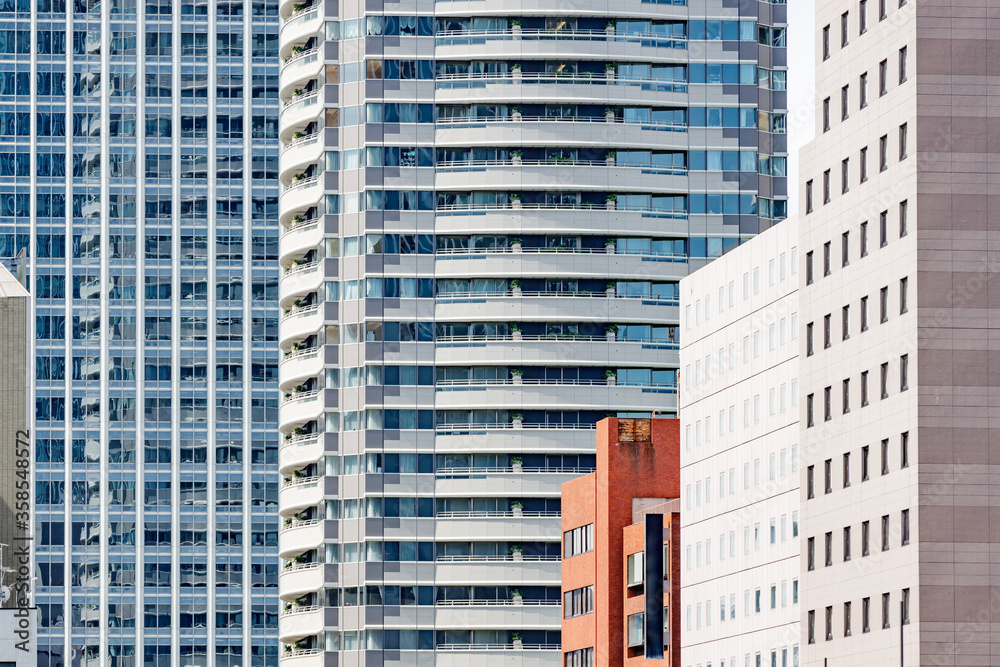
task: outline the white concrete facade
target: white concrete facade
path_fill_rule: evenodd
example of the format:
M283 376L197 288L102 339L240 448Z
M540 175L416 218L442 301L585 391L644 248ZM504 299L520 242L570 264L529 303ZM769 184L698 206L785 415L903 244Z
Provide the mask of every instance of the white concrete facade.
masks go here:
M682 425L681 478L683 508L681 514L682 574L682 665L689 667L796 667L799 663L799 520L798 335L798 238L796 222L789 219L681 281L682 326L680 410Z

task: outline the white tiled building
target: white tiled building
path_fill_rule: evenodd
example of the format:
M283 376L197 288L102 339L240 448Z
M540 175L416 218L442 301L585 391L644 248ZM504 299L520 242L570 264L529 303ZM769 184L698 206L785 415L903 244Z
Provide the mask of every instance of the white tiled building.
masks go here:
M681 281L682 326L680 416L682 423L681 481L682 489L682 664L686 667L794 667L798 665L800 606L798 602L799 567L798 356L798 261L796 222L787 220Z

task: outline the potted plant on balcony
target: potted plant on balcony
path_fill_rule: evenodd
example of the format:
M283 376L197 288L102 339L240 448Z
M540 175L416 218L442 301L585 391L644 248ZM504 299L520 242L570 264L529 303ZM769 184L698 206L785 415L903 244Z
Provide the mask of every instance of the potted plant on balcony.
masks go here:
M522 21L519 19L513 19L509 22L511 29L512 33L516 36L520 36L522 29Z
M523 369L515 368L510 371L511 378L514 385L521 385L523 381L523 377L524 373Z
M515 279L510 281L510 287L513 297L520 297L522 293L521 283L519 279Z
M610 237L605 240L604 246L606 254L615 254L616 250L617 239Z
M522 328L519 323L512 323L509 325L509 329L512 335L512 339L516 341L522 340Z
M509 550L513 560L518 562L523 561L523 554L524 550L523 546L519 545L513 545Z
M614 166L616 163L616 151L607 151L605 157L605 161L607 166Z
M611 62L605 64L605 68L604 69L606 78L609 80L613 80L615 79L618 66L616 63L609 63Z
M611 36L615 35L616 29L616 23L613 21L608 21L606 24L605 31L607 36Z
M615 210L617 201L617 194L608 194L605 198L605 205L608 210Z
M604 113L605 121L609 123L614 123L616 119L617 114L614 108L609 107L604 109Z
M517 193L512 193L509 197L512 209L519 210L522 208L522 204L523 198L521 194Z
M608 282L605 289L607 298L614 298L616 295L616 290L617 284L614 282Z
M515 105L516 106L511 106L509 110L511 115L511 120L515 122L520 122L522 119L522 107Z
M519 165L522 163L523 151L519 149L510 151L511 160L513 165Z
M519 237L510 237L509 241L512 252L521 252L523 248L523 240Z
M520 501L515 501L510 504L511 512L514 517L521 517L523 514L523 503Z
M515 82L520 82L522 75L522 66L520 62L515 62L510 65L510 69L511 75Z
M523 650L523 636L519 633L514 632L511 636L511 644L515 650Z
M523 460L521 456L512 456L510 460L513 473L518 473L522 472L523 466ZM512 416L514 423L523 420L523 414L519 413L515 413Z
M291 526L292 522L292 519L290 518L286 518L284 521L284 526L287 527Z
M604 377L608 386L616 386L616 371L609 369L604 372Z
M614 342L616 339L616 335L618 331L618 325L612 325L605 326L605 332L606 338L608 342Z
M521 590L517 589L513 589L511 592L511 600L514 605L523 605L523 595Z

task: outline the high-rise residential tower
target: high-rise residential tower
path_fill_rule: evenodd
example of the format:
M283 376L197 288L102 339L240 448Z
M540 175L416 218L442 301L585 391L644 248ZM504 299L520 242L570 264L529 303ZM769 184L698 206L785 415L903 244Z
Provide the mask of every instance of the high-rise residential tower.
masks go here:
M340 665L372 662L456 665L479 661L553 665L559 661L560 484L594 468L593 423L607 415L676 414L678 282L682 276L785 216L785 4L731 1L486 3L481 0L371 4L332 1L281 3L280 141L281 387L282 556L280 637L291 660L320 665L325 651L339 653ZM526 604L509 604L515 587Z
M277 375L277 68L278 20L276 4L262 0L28 0L0 4L0 257L23 256L34 316L36 522L40 665L263 665L277 662Z
M891 0L817 2L817 92L821 107L816 139L802 152L802 185L805 210L800 223L801 387L801 491L803 664L989 665L998 663L997 589L989 574L998 563L997 532L992 530L1000 453L995 457L997 369L993 365L1000 304L996 297L997 205L997 114L990 94L1000 77L996 23L1000 2L989 0L974 3Z

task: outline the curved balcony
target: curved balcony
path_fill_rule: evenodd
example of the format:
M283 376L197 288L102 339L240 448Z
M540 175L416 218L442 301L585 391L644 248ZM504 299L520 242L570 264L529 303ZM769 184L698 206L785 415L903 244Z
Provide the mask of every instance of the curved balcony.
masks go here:
M558 497L561 484L594 471L592 468L523 468L516 470L512 467L469 467L443 469L436 471L435 492L438 497L510 497L523 496Z
M282 600L290 601L300 597L305 594L322 590L324 586L324 570L323 563L293 563L288 567L283 567L279 574L279 583Z
M310 435L293 436L290 440L284 441L279 449L279 473L286 476L291 475L294 470L319 462L324 454L324 444L319 434L308 434Z
M320 305L314 305L301 308L292 308L288 315L283 316L279 322L279 340L283 342L299 340L317 332L321 329L324 323L324 313Z
M561 604L557 601L523 601L517 604L509 600L471 600L461 601L438 602L435 607L435 627L441 629L445 628L468 629L520 628L549 629L558 630L561 626Z
M308 165L315 164L323 157L322 133L316 132L302 137L293 137L289 143L283 147L279 157L279 172L283 175L287 172L295 170L304 170Z
M514 380L483 381L473 380L467 384L456 381L447 384L440 382L435 386L435 407L440 410L507 408L513 410L529 406L535 410L557 410L564 409L630 411L675 410L677 405L675 386L609 385L603 380L580 380L569 382L540 380L534 381L526 380L516 385Z
M281 514L287 518L307 508L316 506L323 500L325 493L324 477L309 477L293 478L289 483L282 485L279 491L279 504Z
M662 105L674 106L687 104L688 82L643 78L628 78L610 77L603 74L580 74L526 73L519 76L515 73L485 74L462 74L440 75L435 77L436 100L440 105L470 102L482 104L504 104L515 98L523 103L560 101L566 103Z
M279 256L280 262L283 267L290 265L288 256L294 253L300 254L314 248L318 247L324 236L324 232L320 217L294 222L290 222L279 238Z
M309 422L320 419L324 411L324 403L325 395L323 390L301 392L293 395L288 399L283 400L279 406L279 424L285 429L299 427Z
M556 512L541 513L543 512L516 514L512 512L446 512L436 514L438 520L435 523L435 540L440 541L454 540L456 535L460 535L463 539L490 541L507 541L532 540L551 541L561 538L560 514Z
M506 322L524 320L551 321L595 321L624 323L648 323L651 319L662 323L678 322L679 308L677 302L672 300L623 297L607 297L604 293L598 294L550 292L522 292L518 294L512 291L492 293L455 293L439 295L435 303L435 321L463 321Z
M567 183L572 183L574 190L598 192L686 192L688 188L687 170L682 168L660 169L648 167L616 166L613 160L596 162L590 161L561 162L538 160L496 162L439 163L435 172L435 185L437 191L458 190L507 190L516 192L534 190L556 190L565 188Z
M481 234L488 230L495 230L503 234L603 234L653 236L687 235L690 231L686 215L673 215L665 216L649 211L581 207L577 208L536 207L524 206L520 209L509 207L460 207L444 208L436 211L435 228L438 234Z
M288 210L294 207L298 208L315 206L320 203L324 192L324 188L322 174L302 178L297 180L293 179L284 187L279 200L282 209Z
M279 287L282 307L289 308L295 300L305 295L316 292L321 289L324 281L323 262L312 262L306 264L294 265L283 274L280 280Z
M507 336L487 336L438 337L435 347L435 362L436 366L495 365L503 366L522 365L597 364L606 365L608 359L613 359L616 367L678 365L678 346L667 341L610 339L606 336Z
M324 360L322 356L322 346L299 350L293 350L283 357L279 365L279 386L282 391L287 391L309 378L316 376L324 368Z
M439 32L435 36L435 54L438 59L447 58L475 60L496 59L511 61L563 59L620 62L687 62L687 42L685 37L670 37L649 33L617 33L613 30L535 30L509 28L502 30L471 30Z
M642 124L582 116L563 119L544 117L509 116L497 118L457 118L439 119L435 125L435 141L437 145L463 147L506 145L550 145L603 148L609 147L647 149L652 148L686 150L688 145L687 127L679 124Z
M588 251L584 249L557 250L546 248L533 248L526 252L499 252L439 251L436 255L435 274L437 278L466 277L470 276L506 278L510 277L563 278L571 276L575 278L662 280L679 280L689 274L687 259L684 255L641 255L609 254L604 251Z
M291 609L281 613L278 620L278 631L279 641L289 644L308 636L316 636L326 628L326 608L322 606L299 606L293 605Z
M295 2L290 1L282 4L280 12L284 20L279 31L279 53L287 57L288 46L294 43L303 41L314 35L318 34L323 25L323 18L321 14L319 4L299 12L293 12L292 7Z
M320 102L319 91L314 91L292 98L281 110L279 124L282 130L305 124L318 118L322 113L323 108Z
M289 560L311 549L318 549L323 545L325 534L325 522L319 519L304 521L293 520L291 526L283 527L279 534L279 556L285 560Z
M290 90L304 87L307 82L319 77L324 65L319 48L314 47L308 50L293 54L282 64L279 74L279 95L283 98L288 98Z
M283 651L279 657L280 664L286 667L326 667L326 652L320 648L314 648L312 649L294 649L290 651Z

